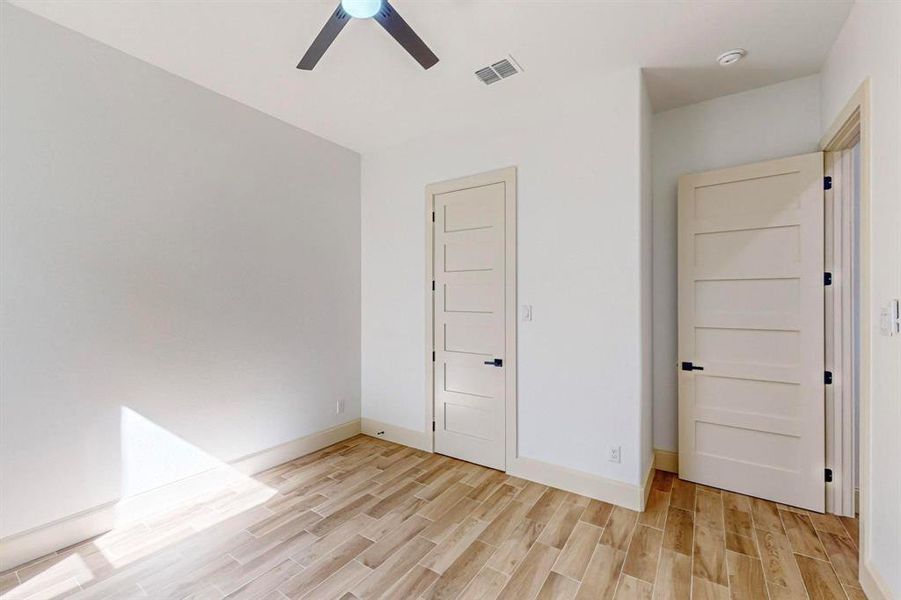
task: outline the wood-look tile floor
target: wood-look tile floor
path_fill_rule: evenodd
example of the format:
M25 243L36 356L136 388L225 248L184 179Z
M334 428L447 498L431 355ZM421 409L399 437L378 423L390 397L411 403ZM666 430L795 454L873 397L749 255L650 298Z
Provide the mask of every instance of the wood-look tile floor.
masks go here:
M644 598L726 599L865 598L857 580L857 521L813 513L685 482L666 472L656 472L646 512L640 513L519 479L482 467L363 436L359 436L108 533L0 575L0 594L5 598L257 598L268 600L311 598L571 599Z

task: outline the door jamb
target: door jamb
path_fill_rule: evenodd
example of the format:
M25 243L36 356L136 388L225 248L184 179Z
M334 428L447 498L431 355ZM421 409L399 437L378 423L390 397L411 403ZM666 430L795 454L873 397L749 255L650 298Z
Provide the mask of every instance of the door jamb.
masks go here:
M434 293L432 287L434 279L434 196L445 192L499 183L505 183L505 389L505 464L508 471L517 454L517 355L517 289L516 248L517 167L512 166L466 177L443 181L427 185L425 192L426 269L425 286L425 324L426 418L425 427L428 451L434 452L434 364L433 360L434 342Z
M826 369L834 374L833 384L826 387L827 423L826 432L827 466L833 469L832 485L827 485L826 512L846 516L854 516L856 511L854 449L857 442L854 430L854 402L859 403L859 398L853 398L855 375L860 378L855 359L859 353L854 343L854 329L860 335L859 324L849 325L860 303L853 284L860 268L854 261L856 254L854 246L859 244L854 208L859 197L859 175L852 166L849 173L845 171L846 162L851 160L852 147L860 140L855 136L845 143L851 146L842 150L824 151L824 174L833 179L830 189L824 192L829 226L825 232L826 250L826 270L833 275L832 283L828 288L825 307ZM846 247L850 249L850 256L845 256Z
M859 293L860 369L859 373L860 437L858 441L859 455L860 502L858 506L860 526L859 555L860 582L868 596L875 597L880 585L872 578L872 571L868 568L870 551L868 542L870 525L868 507L870 485L869 466L870 448L869 419L871 395L870 358L871 319L870 292L870 173L871 135L869 77L858 87L821 140L820 149L824 151L835 151L849 148L858 136L860 145L860 170L859 273L860 289Z

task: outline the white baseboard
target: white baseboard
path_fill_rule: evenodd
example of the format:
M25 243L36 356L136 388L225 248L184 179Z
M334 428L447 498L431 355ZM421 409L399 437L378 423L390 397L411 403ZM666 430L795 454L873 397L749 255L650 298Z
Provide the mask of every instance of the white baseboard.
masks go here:
M432 453L431 432L421 432L397 426L366 418L361 418L361 432L366 435L380 439L384 439L395 443L422 450Z
M638 511L644 510L654 468L652 463L644 483L641 487L606 478L593 474L528 458L518 457L508 464L506 472L510 475L615 504ZM426 451L432 452L430 432L420 432L370 419L363 418L361 428L363 434Z
M230 469L211 469L187 478L124 500L114 500L46 524L0 539L0 573L37 558L109 531L124 520L132 520L159 507L158 503L174 497L184 498L186 493L209 486L214 481L222 481L230 477L235 477L237 471L244 475L254 475L278 465L321 449L359 434L361 430L360 419L355 420L258 452L228 462Z
M337 443L361 433L361 419L354 420L288 442L262 451L244 456L229 463L233 468L247 475L254 475L289 461Z
M656 468L665 471L678 474L678 452L659 449L654 449L654 452Z
M643 502L641 506L641 511L643 512L647 506L656 468L656 457L652 452L651 457L651 461L644 480L644 485L642 493Z
M119 501L116 505L116 527L140 520L150 515L167 509L192 498L222 489L230 485L237 484L251 476L344 440L360 433L360 420L355 420L258 452L246 455L217 467ZM261 484L260 492L266 492Z
M877 571L873 570L868 561L862 561L859 574L859 581L864 592L869 600L889 600L893 597L890 592L887 584Z
M593 474L524 457L518 457L507 465L507 473L514 476L625 507L637 511L643 511L653 472L653 462L643 485L638 486L615 480L609 479Z
M14 567L103 533L112 529L116 519L116 501L112 501L63 518L27 531L0 539L0 572L6 571Z

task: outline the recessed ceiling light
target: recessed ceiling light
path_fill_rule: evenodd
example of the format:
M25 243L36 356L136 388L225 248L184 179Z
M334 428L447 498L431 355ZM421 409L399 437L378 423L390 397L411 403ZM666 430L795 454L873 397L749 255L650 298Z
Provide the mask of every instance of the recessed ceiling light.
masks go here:
M717 62L722 66L727 66L736 63L746 56L747 53L745 49L738 48L736 49L728 50L717 57Z

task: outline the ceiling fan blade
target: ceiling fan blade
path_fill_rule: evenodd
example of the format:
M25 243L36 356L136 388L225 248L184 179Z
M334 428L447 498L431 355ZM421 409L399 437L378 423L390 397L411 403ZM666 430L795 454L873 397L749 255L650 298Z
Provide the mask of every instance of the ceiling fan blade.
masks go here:
M339 4L334 12L315 39L297 66L297 69L308 70L308 71L313 69L337 36L351 18Z
M387 0L383 0L382 7L373 18L380 23L383 27L424 69L428 69L439 61L437 57L390 4Z

